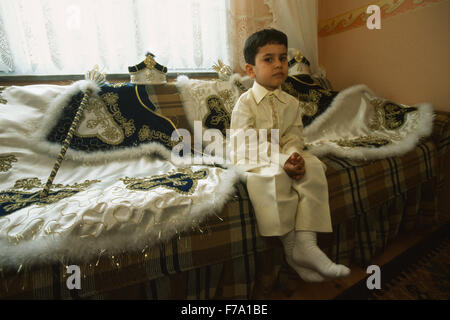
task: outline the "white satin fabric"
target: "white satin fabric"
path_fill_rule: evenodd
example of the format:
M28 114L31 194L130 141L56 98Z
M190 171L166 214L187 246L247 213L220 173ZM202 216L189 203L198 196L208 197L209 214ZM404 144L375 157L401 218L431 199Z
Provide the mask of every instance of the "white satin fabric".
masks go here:
M311 153L317 156L331 154L341 157L359 160L372 160L401 155L413 149L418 143L420 138L430 135L432 130L434 113L432 104L424 102L413 105L417 110L405 114L403 123L396 128L392 129L385 123L390 115L386 114L381 107L390 101L378 96L366 85L360 84L345 89L339 92L325 112L319 116L308 126L304 130L305 143ZM383 139L390 142L388 144L378 147L347 146L344 142L351 141L362 137L367 137L372 140ZM403 108L407 108L411 106L396 103Z
M0 218L0 264L21 263L26 261L52 259L63 253L67 256L82 258L97 254L102 250L116 251L130 248L137 249L169 239L178 233L195 227L208 216L212 215L222 208L233 192L233 185L238 177L234 171L214 167L194 166L187 168L178 168L169 161L151 156L147 153L126 159L97 163L87 163L68 159L63 161L54 181L54 186L50 190L58 190L81 184L87 180L97 180L74 195L44 206L32 205L18 210ZM7 104L0 104L0 155L12 155L17 159L6 172L0 172L0 191L12 189L29 193L42 190L42 185L45 184L56 159L54 155L39 153L28 148L30 139L39 127L50 104L59 95L65 91L68 87L47 85L36 85L23 87L9 87L4 90L2 96L7 100ZM121 178L143 179L178 172L194 172L205 170L207 176L194 179L195 186L190 193L184 193L175 188L163 186L154 187L147 190L130 190ZM42 183L40 187L35 184L21 189L14 185L18 180L36 178Z

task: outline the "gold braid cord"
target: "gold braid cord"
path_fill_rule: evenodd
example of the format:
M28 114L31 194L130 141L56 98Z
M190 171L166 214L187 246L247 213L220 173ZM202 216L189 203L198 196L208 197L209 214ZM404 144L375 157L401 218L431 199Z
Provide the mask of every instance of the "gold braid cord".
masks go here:
M87 89L85 93L71 125L64 141L63 142L61 149L58 155L57 159L51 172L46 184L43 189L40 195L41 198L44 198L48 196L49 190L65 156L67 150L70 144L74 134L80 122L83 112L87 105L88 100L91 93L91 89Z

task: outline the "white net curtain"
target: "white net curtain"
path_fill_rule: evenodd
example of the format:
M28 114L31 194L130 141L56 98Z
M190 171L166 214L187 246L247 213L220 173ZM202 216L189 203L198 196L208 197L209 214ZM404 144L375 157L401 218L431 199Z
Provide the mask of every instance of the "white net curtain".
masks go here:
M97 65L104 68L107 73L128 73L127 67L142 61L146 52L149 51L156 55L156 60L171 70L209 70L218 59L228 62L226 9L228 3L223 0L42 0L0 0L0 71L17 74L81 74Z
M149 51L156 55L156 60L172 71L210 70L219 58L238 72L242 72L244 65L242 50L246 38L252 33L263 28L274 27L287 33L290 46L301 50L310 59L312 72L318 72L317 23L317 0L0 0L0 75L9 74L82 74L97 64L108 73L127 73L127 67L143 60L145 53Z

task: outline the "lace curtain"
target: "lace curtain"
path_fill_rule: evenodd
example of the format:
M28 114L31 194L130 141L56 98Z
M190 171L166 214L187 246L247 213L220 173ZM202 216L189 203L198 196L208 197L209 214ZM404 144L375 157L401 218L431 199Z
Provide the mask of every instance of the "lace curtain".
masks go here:
M273 20L271 26L286 33L289 39L289 47L298 49L309 60L311 73L318 76L325 76L325 71L319 66L318 55L318 4L317 0L274 0L269 2L271 3L271 10L273 14Z
M244 1L240 0L229 0L228 20L229 28L229 35L228 40L230 44L229 51L229 57L231 65L236 72L245 73L245 61L243 55L243 49L245 41L249 36L260 29L269 28L273 22L273 18L270 10L272 1L256 0L248 0Z
M210 70L212 66L219 58L228 64L227 31L227 1L220 0L50 0L0 0L0 71L18 74L81 74L98 64L106 73L127 73L129 65L137 64L143 60L145 52L149 51L156 55L156 60L169 68L169 71L182 70Z
M311 64L310 68L312 74L324 74L324 71L319 67L318 58L318 38L317 34L318 16L318 5L317 0L248 0L244 1L238 0L229 0L229 10L228 14L229 32L229 42L233 44L229 49L230 62L234 69L242 73L244 69L245 63L243 56L243 49L244 43L248 36L257 31L264 28L275 28L286 33L289 39L289 47L298 49L307 57Z

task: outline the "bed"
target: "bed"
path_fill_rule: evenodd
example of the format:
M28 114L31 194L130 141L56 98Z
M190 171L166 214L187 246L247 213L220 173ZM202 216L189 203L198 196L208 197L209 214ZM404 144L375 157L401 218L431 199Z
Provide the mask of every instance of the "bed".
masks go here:
M237 74L225 79L196 80L183 77L166 84L141 86L108 82L106 91L86 80L67 85L3 86L0 91L0 205L0 299L258 299L266 297L280 281L280 274L287 270L280 239L259 236L252 206L239 171L213 157L202 163L184 163L169 152L174 143L169 136L173 128L184 128L194 136L195 121L200 121L201 129L214 129L226 134L228 116L236 98L252 84L248 79ZM319 156L326 165L334 233L318 235L319 245L334 262L350 265L369 266L374 256L384 251L400 233L434 226L440 222L436 195L445 178L442 170L449 148L448 112L436 112L428 105L406 106L379 98L363 84L339 92L333 91L327 80L298 76L290 79L284 89L304 102L307 143L309 150ZM87 112L50 189L50 197L40 197L74 113L89 87L92 93ZM344 120L335 121L344 108L354 108L354 120L364 124L343 134ZM81 271L81 289L69 289L70 267L76 265ZM383 111L392 107L397 116L384 123L388 116ZM340 124L325 133L331 122ZM119 103L117 97L127 96L125 103ZM398 122L399 111L403 120Z

